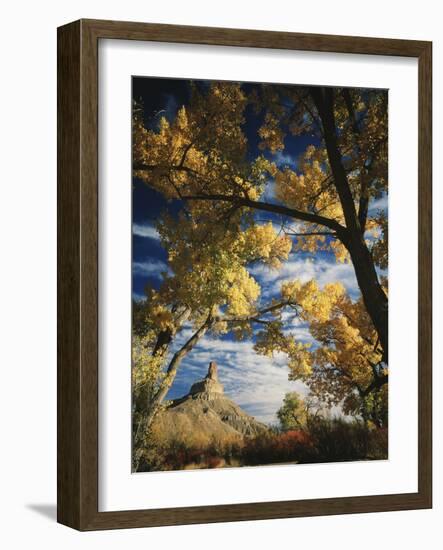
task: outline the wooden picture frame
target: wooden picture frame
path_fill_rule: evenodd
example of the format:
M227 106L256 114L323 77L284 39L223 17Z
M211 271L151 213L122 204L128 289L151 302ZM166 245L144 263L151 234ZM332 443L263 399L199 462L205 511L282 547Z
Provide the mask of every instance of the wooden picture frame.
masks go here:
M92 20L80 20L58 28L58 522L80 530L91 530L279 518L428 508L432 507L431 326L432 243L431 226L432 113L431 100L432 46L431 42L372 38L321 35ZM98 512L98 184L98 43L100 39L115 39L294 50L418 58L419 74L418 167L419 269L418 486L416 493L320 499L110 512Z

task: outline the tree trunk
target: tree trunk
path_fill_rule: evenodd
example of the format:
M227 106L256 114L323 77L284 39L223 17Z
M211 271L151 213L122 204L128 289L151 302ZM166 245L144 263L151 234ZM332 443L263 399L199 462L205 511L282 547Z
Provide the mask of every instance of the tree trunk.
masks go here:
M175 323L175 329L168 328L162 331L158 335L157 340L152 352L152 356L155 356L159 354L164 355L167 353L169 346L176 331L186 322L190 315L191 311L189 308L182 308L182 311L178 313L174 321Z
M146 432L151 427L154 419L172 384L175 379L178 369L182 361L204 335L213 323L213 318L210 314L205 322L191 337L182 347L182 348L175 353L170 362L167 369L165 378L159 388L154 398L150 404L149 410L145 418L144 427Z
M358 284L361 291L364 304L377 332L383 352L383 361L388 365L388 299L383 289L380 284L371 255L361 235L352 235L351 239L345 245L349 252L354 268Z
M323 134L335 186L340 199L347 229L341 239L349 252L353 263L358 284L361 291L365 306L377 332L383 351L383 361L388 363L388 299L379 282L373 260L364 240L364 237L345 170L342 162L342 158L337 141L334 111L333 88L311 88L311 95L316 105L323 127Z

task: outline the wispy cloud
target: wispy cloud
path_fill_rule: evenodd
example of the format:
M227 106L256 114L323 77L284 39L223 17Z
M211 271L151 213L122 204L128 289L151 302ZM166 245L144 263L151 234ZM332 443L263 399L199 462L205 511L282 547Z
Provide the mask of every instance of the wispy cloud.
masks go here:
M299 318L294 312L286 310L282 314L282 319L284 326L283 332L286 334L291 334L296 340L300 342L313 344L317 342L316 341L309 331L308 324Z
M291 156L280 151L271 156L271 161L275 162L278 168L282 169L286 166L294 170L297 166L297 159ZM263 201L272 203L278 202L276 195L276 186L274 178L269 178L266 183L265 191L261 197Z
M369 203L369 213L374 215L377 211L382 210L387 210L388 208L388 196L386 193L385 195Z
M169 398L175 398L186 394L194 381L205 377L210 360L218 363L220 380L224 386L226 395L257 419L267 423L277 423L276 413L280 407L286 393L296 391L303 395L309 393L307 388L301 381L289 381L288 357L282 353L277 353L272 357L265 357L255 353L253 340L238 341L227 337L218 338L212 335L206 335L183 361L171 391ZM300 256L285 263L281 270L272 270L262 267L256 267L253 271L260 283L272 289L271 298L278 293L282 283L287 280L300 279L304 282L315 278L321 287L330 282L341 281L351 294L357 293L357 285L352 265L335 263L332 258L324 257L314 262ZM310 333L307 324L289 310L282 313L285 334L292 334L299 342L318 344ZM173 351L189 339L193 332L192 326L187 325L178 336Z
M283 168L287 166L293 169L296 168L297 164L297 159L294 157L290 155L286 154L281 151L277 151L273 156L272 159L279 168Z
M146 300L146 296L135 292L133 292L132 297L134 301L138 302L142 302L142 301Z
M141 275L154 277L161 278L162 272L168 272L168 267L165 262L155 259L150 259L143 262L133 262L132 267L132 271L134 275Z
M358 287L353 266L349 263L340 264L331 259L317 259L314 261L308 258L297 258L285 262L280 270L273 270L263 266L254 267L251 272L260 282L266 285L272 283L274 288L278 284L291 280L300 279L303 283L315 278L321 288L329 282L341 282L350 293L355 295L358 291Z
M185 394L189 389L190 385L196 380L205 376L210 361L215 361L219 368L219 378L224 387L227 396L260 421L271 423L277 423L276 411L280 408L286 392L297 391L303 394L307 394L307 388L302 382L288 381L287 357L280 353L271 358L259 355L253 350L253 341L246 341L220 340L210 336L204 338L186 358L183 362L175 383Z
M165 102L164 112L162 112L166 117L171 124L176 115L178 109L178 105L177 100L174 94L165 94L166 104Z
M263 194L261 198L264 202L269 202L271 203L276 201L275 185L275 181L272 179L268 179L266 183L265 189Z
M160 236L157 231L155 227L149 224L140 224L134 223L132 229L134 235L145 238L153 239L158 241L160 240Z

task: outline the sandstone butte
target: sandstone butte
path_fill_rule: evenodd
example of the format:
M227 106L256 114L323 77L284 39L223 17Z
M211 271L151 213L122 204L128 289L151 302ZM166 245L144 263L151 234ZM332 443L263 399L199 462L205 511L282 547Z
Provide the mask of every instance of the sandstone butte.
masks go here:
M192 385L188 394L171 402L170 406L159 414L153 426L153 431L158 438L166 442L179 441L191 445L203 445L216 442L220 444L242 440L246 437L254 436L268 429L266 425L258 421L244 411L224 394L224 389L218 378L216 362L210 362L206 377L196 382Z

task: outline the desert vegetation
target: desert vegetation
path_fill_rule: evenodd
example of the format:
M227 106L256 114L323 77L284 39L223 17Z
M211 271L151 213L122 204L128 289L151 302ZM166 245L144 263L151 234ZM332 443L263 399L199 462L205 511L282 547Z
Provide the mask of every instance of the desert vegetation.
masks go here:
M341 418L326 418L317 416L308 419L302 428L285 430L280 426L275 426L252 437L236 438L229 440L216 440L199 442L198 433L192 441L175 440L164 443L160 434L153 434L147 444L140 462L139 471L173 470L251 466L274 464L298 464L387 459L388 439L388 432L386 427L381 428L366 424L360 420L345 420Z

